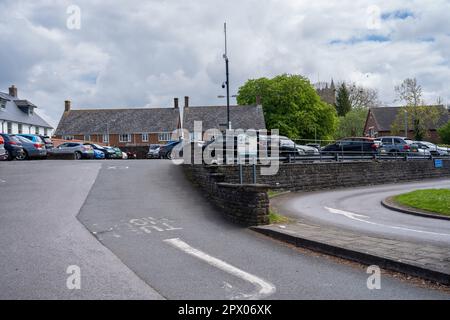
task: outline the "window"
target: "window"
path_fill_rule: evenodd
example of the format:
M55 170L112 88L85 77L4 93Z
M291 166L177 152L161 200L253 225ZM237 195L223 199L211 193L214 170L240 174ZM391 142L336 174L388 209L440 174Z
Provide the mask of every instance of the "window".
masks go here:
M19 123L18 126L18 133L21 134L23 133L23 125Z
M397 145L401 145L406 143L400 139L396 138L394 140L394 144Z
M382 140L381 140L383 144L387 144L388 145L392 144L392 139L390 138L382 138Z
M48 136L48 128L44 128L44 135L47 136Z
M84 140L86 141L90 141L91 139L90 135L84 135Z
M171 139L171 133L169 132L163 132L158 134L158 140L161 141L170 141Z
M120 134L119 137L119 142L131 142L131 134Z
M73 140L74 138L74 137L70 135L65 135L67 136L63 136L63 140Z
M109 143L109 135L105 134L103 134L102 139L103 143Z
M144 142L148 142L149 137L148 134L149 133L143 133L142 136L142 141Z
M35 134L40 134L40 131L38 126L36 126L35 129Z
M12 134L12 123L11 122L7 122L7 132L8 134Z
M7 101L3 99L0 98L0 110L6 109L6 103Z

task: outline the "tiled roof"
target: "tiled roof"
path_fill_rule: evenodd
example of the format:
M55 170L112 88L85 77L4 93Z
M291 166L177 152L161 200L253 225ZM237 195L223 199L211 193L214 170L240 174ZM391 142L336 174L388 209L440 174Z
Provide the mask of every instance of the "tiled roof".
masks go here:
M179 110L174 108L129 108L127 109L85 109L71 110L64 113L55 132L55 135L72 135L95 134L105 134L108 132L111 134L136 133L157 132L170 132L178 128Z
M227 110L226 106L206 106L202 107L191 107L184 109L184 115L183 128L193 133L194 125L194 121L202 121L202 127L203 131L214 128L219 129L227 128ZM249 105L247 106L230 106L230 119L233 129L266 129L263 111L261 105Z
M170 132L178 128L179 120L179 109L171 108L130 108L126 109L92 109L86 110L80 109L64 112L56 130L54 135L73 135L96 134L105 134L108 132L112 134L158 132ZM207 106L203 107L191 106L184 109L184 116L183 127L193 133L194 120L202 121L203 130L214 128L222 128L221 124L226 124L226 106ZM265 125L263 112L261 106L230 106L230 115L233 128L248 129L264 129Z
M377 131L390 131L391 127L402 107L377 107L375 108L370 108L370 111L375 119L378 126ZM449 113L443 106L429 106L432 107L442 108L442 115L436 125L429 125L428 129L431 130L437 129L445 124L450 120Z
M6 101L5 108L0 109L0 120L4 120L9 121L26 124L48 128L53 128L35 112L32 113L24 112L22 108L30 106L34 108L37 106L26 100L22 100L5 93L0 92L0 99Z

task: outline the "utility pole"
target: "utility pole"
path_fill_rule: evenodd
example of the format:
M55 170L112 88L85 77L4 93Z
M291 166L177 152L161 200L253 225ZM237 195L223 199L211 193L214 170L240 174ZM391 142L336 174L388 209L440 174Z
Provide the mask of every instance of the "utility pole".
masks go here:
M408 111L406 110L404 110L404 112L405 118L404 116L405 124L405 137L408 137Z
M230 112L230 103L229 84L229 62L227 54L227 36L226 21L224 24L225 45L225 52L223 56L225 60L226 68L226 78L227 106L227 121L228 129L232 130L231 129Z

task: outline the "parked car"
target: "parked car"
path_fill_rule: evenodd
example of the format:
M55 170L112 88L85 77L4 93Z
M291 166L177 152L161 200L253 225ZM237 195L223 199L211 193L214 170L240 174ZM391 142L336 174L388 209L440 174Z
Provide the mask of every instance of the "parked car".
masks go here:
M333 143L328 145L322 148L321 152L325 154L333 154L342 153L350 155L361 155L374 154L378 152L378 146L375 142L373 138L361 137L350 137L348 138L341 139Z
M102 151L97 149L93 149L94 154L94 158L97 159L105 159L105 153Z
M104 153L104 158L108 158L108 156L109 152L107 151L106 147L103 147L97 144L91 143L84 143L84 145L88 145L92 147L94 150L94 154L96 149L98 151ZM114 153L116 152L111 151Z
M319 155L320 155L320 151L316 147L305 145L296 145L296 147L299 152L300 155L301 151L303 154L312 156Z
M175 147L181 143L182 143L182 140L179 140L175 141L171 141L166 144L161 146L160 149L159 154L161 159L172 159L172 151L174 148Z
M445 148L440 147L432 143L424 141L413 141L413 144L415 144L420 148L429 151L431 155L436 156L448 156L449 154L448 150Z
M6 150L4 147L4 140L2 136L0 136L0 160L5 160L7 159L7 155Z
M46 149L49 150L47 149L52 149L54 146L53 142L49 136L39 135L40 138L44 141Z
M134 152L128 151L126 153L127 155L127 159L137 159L137 154Z
M103 146L105 147L101 147L106 150L105 157L108 159L116 159L117 157L116 151L112 147L108 146Z
M24 155L23 159L42 158L46 158L47 156L47 150L43 141L39 142L34 142L20 135L14 135L22 144L22 146L24 150Z
M112 147L116 154L116 158L118 159L122 159L123 156L122 153L121 149L117 147Z
M15 136L19 136L25 138L34 143L36 143L43 144L45 147L45 143L44 141L39 135L31 134L15 134Z
M56 154L66 154L70 155L71 154L75 157L73 158L78 160L83 158L90 159L94 158L94 149L89 145L85 145L81 143L75 142L66 142L53 149L49 150L49 153Z
M128 160L128 156L126 152L122 152L122 159L126 160L127 158Z
M408 156L416 156L431 157L431 152L428 150L424 149L419 146L419 144L413 142L413 143L410 144L410 151L408 152Z
M411 141L405 137L393 136L385 136L375 139L381 143L380 153L385 154L393 154L409 152L411 148L410 143Z
M267 148L267 153L269 157L272 156L271 147L271 142L274 137L278 138L279 144L279 155L282 157L292 156L299 155L307 155L307 149L310 153L313 149L310 149L310 147L297 145L294 141L285 136L277 136L263 135L259 135L259 139L258 143L261 148Z
M2 137L4 141L4 147L6 151L7 159L7 160L22 159L23 159L25 155L24 152L22 144L19 139L11 135L5 134L0 134Z
M161 145L157 144L152 144L149 146L149 150L147 154L147 158L150 159L159 159L160 157L160 149Z

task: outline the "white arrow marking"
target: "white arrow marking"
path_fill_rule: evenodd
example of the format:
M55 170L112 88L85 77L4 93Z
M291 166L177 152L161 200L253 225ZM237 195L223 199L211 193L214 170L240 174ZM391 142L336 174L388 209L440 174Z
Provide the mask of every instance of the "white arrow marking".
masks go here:
M221 260L211 256L201 251L190 246L182 240L177 238L173 239L168 239L164 241L188 254L206 262L211 265L237 277L249 282L253 284L259 288L256 292L252 294L242 295L239 296L240 299L244 298L245 299L254 300L263 298L268 296L274 293L276 289L275 286L260 278L239 269Z
M450 234L438 233L427 231L412 229L403 227L381 224L365 220L362 218L368 218L370 217L350 212L332 208L327 207L323 207L331 213L339 214L351 219L354 220L373 225L381 226L382 227L386 227L399 230L410 231L420 233L430 234L442 236L450 236Z
M0 183L6 183L6 181L2 179L0 179Z

